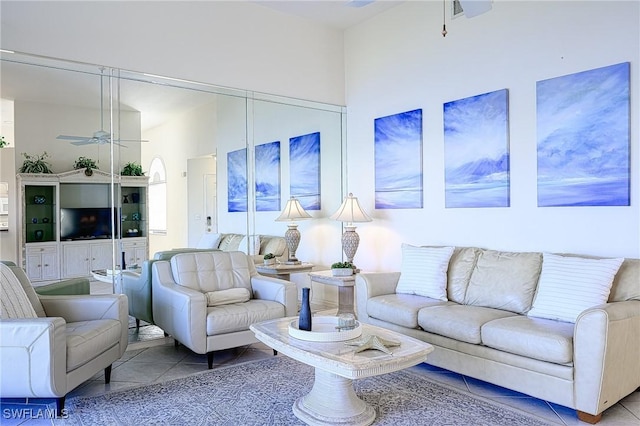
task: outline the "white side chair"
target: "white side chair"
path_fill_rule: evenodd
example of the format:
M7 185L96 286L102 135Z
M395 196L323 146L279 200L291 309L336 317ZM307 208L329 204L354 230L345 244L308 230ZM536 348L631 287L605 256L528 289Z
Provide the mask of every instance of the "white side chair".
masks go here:
M0 308L0 394L4 397L29 398L57 398L57 415L63 413L66 394L104 369L105 382L109 384L112 364L124 354L128 341L128 315L127 298L123 295L83 295L51 296L37 295L22 269L0 264L1 303Z
M239 251L208 251L176 254L168 261L156 261L152 266L153 317L156 325L195 353L208 355L208 369L212 368L214 351L246 345L258 342L254 334L249 328L251 324L272 319L297 315L297 286L289 281L258 275L251 257Z

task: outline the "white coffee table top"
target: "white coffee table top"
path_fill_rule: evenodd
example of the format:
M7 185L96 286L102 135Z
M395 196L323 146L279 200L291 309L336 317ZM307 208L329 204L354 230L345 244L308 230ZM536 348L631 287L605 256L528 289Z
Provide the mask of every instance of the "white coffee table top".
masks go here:
M433 346L419 340L388 330L367 324L362 324L362 336L369 335L375 335L388 340L400 341L401 345L390 349L394 352L390 355L376 350L371 350L355 353L356 347L347 345L348 342L315 342L296 339L288 334L289 324L293 321L297 321L298 316L256 323L250 327L259 340L281 353L304 363L349 379L356 379L394 372L420 363L425 361L429 353L433 351Z

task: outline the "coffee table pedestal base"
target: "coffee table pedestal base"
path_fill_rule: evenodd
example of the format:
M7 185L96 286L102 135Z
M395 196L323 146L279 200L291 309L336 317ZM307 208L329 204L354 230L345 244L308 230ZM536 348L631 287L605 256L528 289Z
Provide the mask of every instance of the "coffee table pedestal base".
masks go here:
M358 397L353 388L353 380L316 368L313 388L307 395L297 399L293 407L294 415L308 425L343 425L364 426L372 424L376 416L375 410Z

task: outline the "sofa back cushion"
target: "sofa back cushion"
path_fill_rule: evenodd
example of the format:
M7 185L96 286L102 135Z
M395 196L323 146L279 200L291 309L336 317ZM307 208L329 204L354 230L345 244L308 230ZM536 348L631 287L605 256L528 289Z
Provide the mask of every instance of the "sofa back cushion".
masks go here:
M609 297L609 302L617 302L629 300L640 300L640 259L634 259L626 258L623 262L614 279Z
M251 277L257 274L254 263L246 254L236 251L229 252L217 251L209 251L207 252L198 252L177 254L171 258L171 265L174 281L178 284L204 293L235 288L245 288L252 292L251 283Z
M456 247L451 258L449 263L447 288L448 300L461 304L464 303L466 293L471 276L476 264L477 259L482 250L474 247Z
M219 245L222 238L222 234L216 233L204 233L201 237L196 246L196 248L201 249L217 249Z
M269 253L273 253L276 257L280 257L284 255L287 248L286 242L283 237L273 236L261 236L261 245L259 253L263 255Z
M472 274L465 296L465 304L499 309L522 314L527 312L531 307L542 265L542 253L520 252L505 252L490 250L483 250L479 256Z
M0 318L4 319L27 318L35 318L38 316L26 292L22 282L18 278L12 269L18 267L11 267L4 264L0 264L0 289L1 293L0 304ZM37 299L35 292L32 287L33 296ZM44 314L44 312L38 298L38 303Z

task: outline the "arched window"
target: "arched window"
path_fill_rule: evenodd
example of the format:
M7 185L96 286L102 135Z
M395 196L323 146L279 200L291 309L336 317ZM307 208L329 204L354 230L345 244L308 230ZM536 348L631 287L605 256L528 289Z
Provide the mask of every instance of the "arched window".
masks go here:
M163 161L157 157L152 160L149 171L150 176L149 187L149 232L153 234L166 234L167 230L167 199L166 170Z

